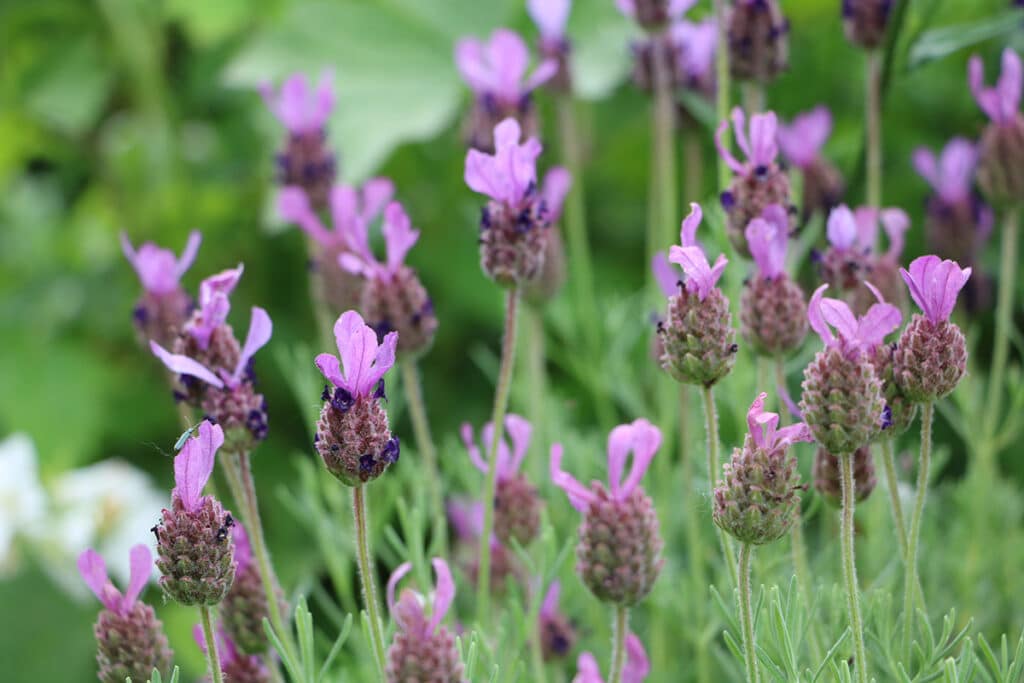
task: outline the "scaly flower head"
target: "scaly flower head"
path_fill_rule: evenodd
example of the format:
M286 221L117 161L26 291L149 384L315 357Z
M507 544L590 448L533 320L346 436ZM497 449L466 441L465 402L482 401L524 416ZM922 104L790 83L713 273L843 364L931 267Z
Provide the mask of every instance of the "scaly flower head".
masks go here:
M456 65L463 79L478 96L490 96L504 105L514 104L554 76L557 71L557 61L544 59L527 79L526 75L529 65L529 51L523 39L516 33L508 29L496 29L486 43L475 38L464 38L457 43L455 54Z
M930 184L937 195L947 204L957 204L970 199L972 183L978 160L977 146L963 138L955 137L946 144L938 158L929 148L919 147L914 151L912 158L913 165L918 174Z
M770 111L751 116L748 135L746 115L741 107L735 107L731 114L732 125L736 143L747 158L746 162L741 164L723 144L723 137L729 126L729 121L722 121L715 134L716 145L720 154L730 168L737 174L748 175L753 173L764 174L775 162L778 152L778 124L776 114Z
M831 134L833 122L830 110L822 104L813 109L795 116L789 124L779 124L777 136L778 144L784 156L797 167L805 168L813 163L819 158L821 150Z
M943 260L933 255L919 257L911 262L909 270L901 269L900 273L908 287L912 298L933 325L948 320L955 306L958 294L969 279L972 268L961 268L955 261Z
M691 212L682 223L681 236L681 246L673 245L669 252L669 261L680 265L687 276L685 286L689 292L696 293L701 301L705 299L718 282L728 261L724 255L719 255L713 267L709 264L703 248L697 244L695 235L702 218L702 211L698 203L691 203Z
M1018 118L1024 79L1024 71L1020 57L1013 49L1006 47L1002 54L1002 70L995 87L984 87L984 64L979 56L972 56L968 66L969 85L973 95L979 106L994 123L1005 125L1013 122Z
M123 617L128 616L149 579L152 571L153 563L150 551L144 544L133 546L130 552L130 578L128 586L123 594L115 587L109 578L104 560L94 549L87 549L78 557L78 568L83 580L101 602L105 608Z
M536 191L536 160L543 149L537 138L530 138L520 145L521 129L516 119L507 118L497 125L494 130L496 154L490 155L475 149L469 150L466 157L464 178L467 185L473 190L509 207L517 208Z
M340 358L331 354L323 353L316 357L315 364L324 376L337 388L345 390L354 399L370 395L384 375L394 364L398 336L395 332L388 333L380 344L373 329L366 325L362 317L356 311L347 311L340 316L333 327Z
M869 351L883 342L885 336L897 328L902 320L902 315L897 307L885 302L878 291L869 283L865 282L878 301L869 308L866 314L858 318L844 301L822 296L828 285L822 285L813 294L808 306L808 320L811 327L820 336L827 347L840 349L848 358L859 358L862 353ZM837 331L835 335L832 331L832 327Z
M260 92L267 106L291 134L299 135L316 132L322 130L333 109L335 99L331 72L324 72L315 91L304 73L294 73L285 80L279 91L275 92L270 82L260 85Z
M193 263L202 239L199 231L193 230L189 235L188 240L180 258L176 258L172 251L160 247L151 242L145 242L136 251L126 233L122 232L120 236L123 253L135 270L146 292L156 295L168 294L178 290L180 279Z

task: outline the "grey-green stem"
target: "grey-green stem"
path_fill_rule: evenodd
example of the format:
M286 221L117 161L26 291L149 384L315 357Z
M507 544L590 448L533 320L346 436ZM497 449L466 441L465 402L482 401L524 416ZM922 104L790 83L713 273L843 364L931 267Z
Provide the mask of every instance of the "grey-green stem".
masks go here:
M211 615L211 607L204 605L199 606L201 622L206 648L206 658L213 683L223 683L224 679L216 644L216 640Z
M613 645L610 671L608 679L609 683L622 683L622 676L626 660L626 640L628 632L628 608L619 604L615 609L615 614L613 628Z
M852 453L840 454L842 499L841 520L841 551L844 579L847 597L850 626L854 643L854 667L856 680L860 683L868 683L869 679L860 603L859 590L856 573L854 533L855 485Z
M709 485L713 496L716 479L720 469L719 460L719 441L717 411L711 386L705 386L701 388L704 401L705 427L707 442L707 462ZM715 529L721 546L725 562L730 572L733 586L738 586L737 563L731 540L716 524Z
M357 559L365 606L370 627L371 643L380 682L385 680L385 650L376 583L373 567L373 561L369 545L367 512L363 484L352 488L354 522L356 537Z
M748 683L759 683L760 679L757 663L751 588L751 562L753 554L754 546L748 543L741 543L740 548L738 566L739 582L738 587L744 656Z
M932 428L934 405L931 401L921 405L921 446L914 508L907 540L907 547L904 580L903 648L905 661L909 661L915 614L914 596L919 584L917 569L917 555L921 522L928 488L931 453ZM921 590L921 609L927 613L924 596Z

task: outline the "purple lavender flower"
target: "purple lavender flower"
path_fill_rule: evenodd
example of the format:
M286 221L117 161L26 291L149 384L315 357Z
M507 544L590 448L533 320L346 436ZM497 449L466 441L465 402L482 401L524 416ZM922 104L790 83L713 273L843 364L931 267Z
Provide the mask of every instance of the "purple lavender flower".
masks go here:
M732 76L737 79L768 83L788 68L788 43L789 23L782 13L780 1L776 0L735 0L728 9L725 20L727 43L726 47L729 51L729 65Z
M385 397L383 376L394 364L399 334L390 331L379 344L376 331L367 325L356 311L347 311L340 316L333 327L340 358L326 352L317 356L314 363L329 382L322 395L324 402L317 425L316 448L330 472L347 486L358 486L378 477L400 457L399 440L391 434L387 416L381 403Z
M233 518L216 499L202 492L212 473L217 451L224 444L225 436L221 426L204 421L199 424L197 435L189 439L174 460L175 485L171 495L171 508L163 510L160 524L156 527L158 556L157 565L162 574L160 585L166 596L184 605L215 605L221 602L232 585L235 569L233 554L234 544L231 529Z
M463 669L453 635L442 623L454 600L455 585L447 564L442 558L434 558L431 562L438 579L428 615L426 610L427 600L410 589L403 589L396 602L395 595L397 585L412 569L411 563L403 563L391 575L386 590L388 607L398 628L387 654L387 680L392 681L406 681L417 680L456 683L463 680Z
M125 256L135 270L145 290L135 307L134 320L138 331L143 340L154 338L169 344L179 333L187 318L192 301L180 286L180 279L194 261L201 242L201 234L197 231L192 231L180 258L176 258L174 253L147 241L136 252L125 232L120 235L121 245Z
M629 633L626 638L626 661L621 676L622 683L642 683L650 673L650 664L640 639L635 634ZM577 675L572 679L572 683L604 683L599 666L593 654L589 652L583 652L579 657L577 663Z
M717 24L712 18L703 21L693 22L682 20L673 22L669 30L675 59L676 80L678 85L709 97L714 94L716 85L715 58L717 47Z
M609 487L597 481L586 487L561 468L563 452L561 444L551 446L550 470L552 482L565 491L571 504L585 516L579 530L579 543L577 547L577 571L584 583L599 600L623 606L635 605L650 592L663 564L661 556L662 543L651 499L643 491L640 482L661 443L661 431L645 419L639 419L630 424L619 425L609 433L607 466ZM625 465L632 454L630 470L626 474Z
M778 144L784 156L797 167L806 169L820 158L822 149L831 134L833 125L832 117L829 109L822 104L813 109L795 116L789 124L782 124L778 126L777 138Z
M877 288L885 300L893 303L902 309L906 303L905 291L898 275L905 243L905 235L910 226L910 218L904 210L894 207L879 209L872 207L858 207L854 213L858 233L856 244L866 259L866 267L860 274ZM852 292L851 305L856 313L866 312L874 302L874 298L867 288L856 287ZM885 251L880 251L879 228L886 234L887 246Z
M789 237L789 220L784 208L778 205L769 205L760 217L753 219L747 226L745 234L753 259L761 277L767 279L775 279L785 273L785 263Z
M480 244L481 266L487 275L503 286L526 282L537 276L543 266L550 224L544 202L536 188L536 161L542 150L541 144L533 136L520 145L520 125L512 118L500 122L494 129L496 152L492 156L472 148L466 155L464 179L469 188L491 198L482 214Z
M571 91L571 74L569 64L571 46L566 30L571 7L571 0L527 0L527 10L540 32L539 49L544 58L553 61L557 64L557 70L548 83L548 87L557 92L567 93Z
M678 19L695 4L697 0L615 0L616 6L622 14L636 22L649 31L655 31L670 22Z
M684 285L685 274L677 267L670 262L666 252L658 252L652 258L651 268L655 279L664 295L668 298L672 296L678 292L680 287Z
M467 126L469 133L468 146L484 151L494 150L497 143L495 126L507 117L516 119L529 136L536 135L538 121L532 102L532 91L554 77L558 71L558 61L546 57L527 78L530 57L527 46L518 34L508 29L496 29L486 43L474 38L464 38L457 43L455 53L456 65L463 79L475 94L475 103Z
M304 74L296 73L286 79L279 92L275 93L269 83L262 84L260 91L268 107L285 127L289 135L284 150L276 156L278 179L281 185L303 187L318 210L325 208L329 190L335 180L336 164L334 156L326 143L326 124L334 105L334 95L331 75L324 72L315 91Z
M812 295L808 308L808 320L811 327L820 337L827 348L837 349L845 356L850 359L858 358L882 343L887 335L898 327L902 319L902 315L897 307L885 302L880 292L869 282L863 284L870 290L877 300L866 313L858 318L844 301L823 296L824 291L828 288L827 284L819 286Z
M1002 52L1002 71L995 87L984 87L984 66L979 56L972 56L968 66L969 86L976 100L991 122L982 135L979 147L979 162L978 177L980 186L993 202L1010 202L1024 200L1024 117L1019 110L1024 84L1024 70L1019 55L1009 47Z
M566 656L574 647L576 640L576 632L574 627L558 608L560 589L560 583L556 580L551 583L541 605L538 616L539 622L539 636L544 660L548 661Z
M230 309L230 296L239 281L244 269L243 264L239 264L236 269L229 269L204 279L200 285L198 307L192 318L187 324L185 330L195 341L200 350L205 351L209 348L211 337L215 331L225 323Z
M871 222L878 220L870 207L862 207L853 212L846 204L840 204L830 211L826 225L826 236L829 246L818 258L817 264L821 280L842 292L855 291L864 280L871 275L873 238L866 242L862 239L872 231Z
M157 619L152 608L138 600L149 578L153 564L149 549L140 543L130 549L130 576L128 586L123 595L110 581L103 558L94 550L88 549L79 556L77 564L83 580L104 606L98 617L94 630L98 648L97 659L99 679L105 683L121 683L128 677L138 680L148 680L154 668L165 674L169 673L172 656L161 622Z
M459 541L459 550L462 557L460 562L464 567L465 572L475 586L479 580L479 540L483 530L483 502L456 498L449 501L446 506L447 518ZM517 581L523 579L523 571L516 558L515 553L499 541L496 534L492 532L490 540L491 556L489 587L491 594L502 595L511 577Z
M741 255L750 256L744 232L751 219L761 215L767 205L775 204L788 207L790 187L787 177L776 162L778 151L777 133L778 123L774 111L751 116L748 135L746 114L737 106L731 113L732 126L737 145L746 157L746 161L741 162L724 146L723 137L729 126L729 121L722 121L716 132L715 139L718 150L727 165L735 174L728 190L722 194L721 201L727 215L727 230L730 241Z
M953 205L969 199L975 170L977 166L978 156L976 146L964 138L955 137L946 144L938 158L929 148L919 147L914 150L912 158L913 165L918 174L928 182L937 196L947 204Z
M962 268L955 262L930 255L915 259L908 270L901 269L900 274L907 285L911 296L925 315L915 315L901 336L893 360L895 379L908 398L916 402L931 402L951 393L966 371L967 353L966 342L957 325L949 320L961 289L965 286L972 272L972 268Z
M714 266L709 265L706 255L702 247L697 244L696 231L702 219L702 210L698 204L691 202L691 212L683 221L680 235L682 246L671 245L668 260L680 266L686 274L685 289L692 294L696 294L700 301L704 301L716 286L728 262L724 254L720 254L716 260Z
M879 47L885 38L886 30L893 5L895 4L893 0L842 0L841 9L845 35L850 42L865 49L873 49Z
M261 657L256 654L247 654L239 649L237 644L221 623L214 633L215 645L225 679L234 683L269 683L271 676ZM203 652L207 654L207 646L201 624L196 624L193 629L193 638Z

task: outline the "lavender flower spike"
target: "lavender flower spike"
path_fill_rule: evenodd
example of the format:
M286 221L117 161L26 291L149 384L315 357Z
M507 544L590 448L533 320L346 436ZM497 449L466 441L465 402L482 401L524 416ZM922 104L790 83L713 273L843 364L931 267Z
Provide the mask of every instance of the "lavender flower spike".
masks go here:
M807 170L820 156L821 150L831 133L833 124L831 113L827 107L820 105L813 109L795 116L790 124L779 124L777 138L778 144L784 156L797 167Z
M948 320L956 303L957 296L968 280L972 271L971 268L962 269L957 263L949 260L942 260L933 255L918 258L911 262L909 270L901 269L900 273L908 287L912 298L931 322L935 324Z
M1002 70L995 87L984 87L984 66L979 56L971 56L968 67L969 85L972 93L979 106L994 123L1005 125L1012 124L1019 116L1019 110L1022 94L1022 82L1024 82L1024 70L1019 56L1013 49L1006 47L1002 54Z
M149 578L152 567L152 557L148 548L141 543L132 547L130 553L130 577L128 586L123 594L115 587L109 578L103 558L94 549L87 549L80 554L77 564L82 578L106 609L122 617L127 617L132 611Z
M813 441L813 436L805 423L801 422L778 429L779 415L775 413L764 411L764 404L768 394L761 392L748 410L747 419L748 428L754 447L772 451L778 449L785 449L794 443Z
M840 350L847 358L854 359L872 350L883 341L885 337L899 326L902 316L898 308L885 302L878 290L869 283L865 282L878 301L860 318L854 315L848 304L841 300L823 297L823 293L829 285L822 285L812 295L808 308L808 320L811 327L821 338L827 347ZM835 335L832 331L832 327L837 331Z
M626 661L621 676L622 683L642 683L650 673L650 663L640 640L635 634L629 633L626 638L625 644L626 650ZM577 663L577 675L572 679L572 683L604 683L598 664L593 654L589 652L583 652L579 657Z
M759 168L766 168L775 162L778 152L778 122L775 112L770 112L751 115L748 138L746 115L741 107L735 107L731 114L732 125L736 143L747 158L746 162L741 164L724 145L723 137L729 126L729 121L722 121L715 133L715 142L719 153L731 170L738 174L747 174Z
M449 567L442 558L434 558L431 562L438 579L428 615L425 609L426 600L409 589L403 590L396 602L395 595L397 584L413 569L410 563L401 564L392 574L386 587L387 603L398 628L387 654L387 680L392 681L423 680L453 682L462 681L463 669L453 635L441 624L452 604L455 594L455 586Z
M465 163L464 181L471 189L511 208L520 208L536 189L536 161L542 150L540 142L535 138L529 138L525 143L520 144L521 131L519 123L514 119L509 118L498 124L494 130L496 152L491 155L472 149L468 151Z
M981 109L987 114L991 121L982 134L979 145L979 160L978 177L979 185L992 202L1020 202L1024 197L1024 117L1019 110L1024 84L1024 68L1019 55L1009 47L1002 52L1002 71L995 87L984 87L984 68L980 58L973 55L968 66L969 85Z
M669 261L682 267L687 277L685 285L689 292L698 296L703 302L719 280L728 261L724 255L719 255L714 266L710 266L704 251L697 243L695 237L696 230L702 220L702 211L698 203L691 203L691 213L682 221L681 238L681 246L674 245L670 247Z
M784 209L778 205L771 205L764 210L763 217L754 218L748 225L745 232L752 256L762 277L773 279L784 273L786 255L788 244L788 218Z
M326 228L314 210L306 193L300 186L283 187L279 194L277 202L278 212L283 219L293 222L323 248L328 250L353 249L353 241L358 242L361 234L365 234L366 226L378 217L394 195L394 184L390 179L383 177L369 179L361 188L347 185L336 185L330 190L329 203L332 227Z
M948 204L953 205L970 199L973 178L978 159L977 146L963 138L957 137L948 142L937 159L935 154L927 148L919 147L914 150L912 157L913 165L918 174L930 184L938 197Z
M525 43L516 32L506 29L496 29L486 43L470 37L459 41L456 47L456 64L464 80L477 95L494 97L501 104L514 104L553 76L558 66L553 60L544 60L527 79L529 53Z
M151 242L144 242L137 251L133 247L126 233L122 232L120 236L123 253L135 270L146 292L155 295L169 294L179 289L179 279L187 271L194 261L202 240L200 232L194 229L189 235L188 240L180 258L176 258L172 251L159 247Z
M512 477L516 475L527 453L532 432L532 427L526 419L518 415L508 414L505 418L505 429L512 441L512 449L504 439L499 442L495 459L496 475L499 480ZM481 472L486 474L489 468L473 438L473 429L469 423L463 423L460 432L462 440L467 449L471 461ZM494 426L489 422L481 430L481 439L485 448L489 449L492 442Z
M306 76L301 73L294 73L286 79L279 92L275 93L271 84L265 83L260 86L260 93L269 108L290 133L298 135L316 132L323 128L333 109L335 100L331 72L324 72L315 90L311 86Z
M204 351L208 348L213 331L224 323L230 310L230 295L239 281L245 266L240 263L236 268L226 270L206 278L200 284L197 312L186 326L186 330L196 342L200 349Z

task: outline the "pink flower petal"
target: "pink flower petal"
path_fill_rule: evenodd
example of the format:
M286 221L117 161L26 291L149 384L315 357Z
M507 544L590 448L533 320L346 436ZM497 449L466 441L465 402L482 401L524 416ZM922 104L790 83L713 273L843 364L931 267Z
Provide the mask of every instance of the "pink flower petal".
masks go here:
M387 265L390 272L394 273L401 267L408 252L418 239L421 232L412 228L411 221L400 203L392 202L387 206L382 231L385 239L387 256Z
M626 637L626 661L622 673L622 683L642 683L649 674L651 667L642 643L636 635L631 633Z
M272 322L268 314L263 308L254 306L251 310L251 317L249 329L235 369L231 377L232 383L237 385L241 378L249 361L259 349L263 347L269 340L272 334Z
M334 355L327 353L321 353L315 358L314 363L326 379L332 383L335 387L347 389L351 394L352 390L341 373L339 359Z
M849 249L858 238L858 226L855 220L853 213L844 203L831 210L827 221L826 234L829 243L837 249Z
M386 598L389 609L393 617L399 625L404 627L407 626L400 621L400 612L396 608L396 603L395 596L397 584L412 570L412 564L408 561L398 566L392 573L386 586Z
M570 475L561 469L561 463L563 455L563 449L561 444L557 443L551 446L550 453L550 475L553 483L565 491L572 506L581 513L585 513L590 505L595 499L593 493Z
M83 580L104 606L111 611L118 611L121 603L121 598L120 594L110 581L103 558L94 549L87 549L80 554L77 561L79 572Z
M519 469L529 449L532 429L530 422L520 415L510 414L505 417L505 430L509 436L511 443L511 454L507 464L505 476L513 476Z
M742 174L745 168L731 152L726 145L724 141L724 136L729 127L729 121L723 120L717 128L714 136L716 148L728 167L736 174Z
M564 37L571 6L571 0L527 0L527 10L543 37L550 39L560 39Z
M670 297L678 293L678 284L683 280L683 274L673 267L670 263L665 252L658 252L652 258L652 270L656 281L666 297Z
M478 470L486 474L489 469L487 462L483 459L481 452L474 439L472 426L468 422L462 424L460 431L461 438L466 448L471 461ZM485 449L489 445L484 443Z
M175 490L185 509L192 512L198 509L202 496L202 491L212 473L216 452L224 442L223 429L218 425L212 425L205 420L199 424L198 436L188 439L174 460Z
M156 342L151 340L150 347L152 353L158 357L168 369L177 374L193 376L219 389L224 387L224 382L210 370L194 359L178 354L173 354L167 351Z
M564 201L568 194L572 183L572 177L568 170L561 166L552 168L545 174L542 186L542 195L552 224L557 224L561 218Z
M660 446L662 437L660 430L647 420L641 418L634 421L631 425L631 440L632 462L628 477L617 486L618 478L609 480L614 494L616 487L621 500L627 497L639 484ZM609 443L609 461L611 458L611 437Z
M690 202L690 212L684 219L681 224L680 241L681 246L686 247L697 246L696 236L696 232L702 220L702 210L699 204L695 202Z
M432 633L445 617L453 602L455 594L455 585L448 565L442 558L436 557L431 560L437 579L429 628Z
M131 609L149 580L152 571L153 561L149 548L143 544L139 544L132 547L130 551L130 576L129 583L124 595L123 604L123 610L126 612Z

